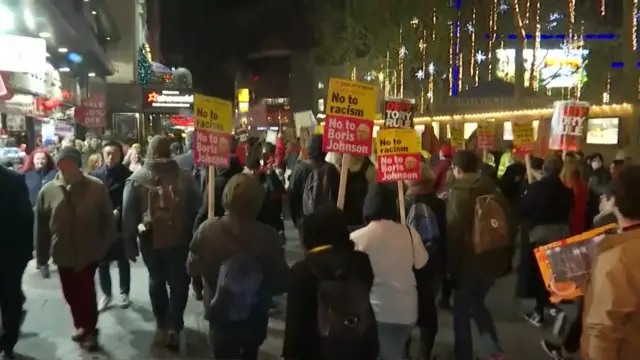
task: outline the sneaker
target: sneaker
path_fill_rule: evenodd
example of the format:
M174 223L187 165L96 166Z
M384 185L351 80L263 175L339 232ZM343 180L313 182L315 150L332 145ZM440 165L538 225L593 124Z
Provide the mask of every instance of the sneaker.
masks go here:
M167 348L177 351L179 350L180 342L179 332L172 330L171 330L167 332L167 333L165 345Z
M92 332L94 333L87 334L81 344L84 349L90 352L95 352L99 350L99 345L98 341L97 334L96 332Z
M79 343L83 341L86 335L86 333L84 329L77 329L75 333L71 336L71 340L75 342Z
M128 294L121 294L120 297L120 307L124 309L128 308L131 304L131 301Z
M98 306L98 311L101 312L108 310L112 302L112 297L110 296L103 296L100 300Z
M543 339L540 343L542 348L549 356L551 358L555 360L571 360L572 358L571 356L563 354L562 347L561 347L544 340Z
M539 313L535 311L532 312L524 314L524 318L531 324L536 327L541 327L543 322L543 316Z
M547 308L547 312L548 312L550 316L555 317L556 317L560 314L561 310L558 308L554 306L551 306Z
M167 340L167 331L163 329L159 328L158 328L155 333L154 338L154 344L158 345L162 345L166 344Z

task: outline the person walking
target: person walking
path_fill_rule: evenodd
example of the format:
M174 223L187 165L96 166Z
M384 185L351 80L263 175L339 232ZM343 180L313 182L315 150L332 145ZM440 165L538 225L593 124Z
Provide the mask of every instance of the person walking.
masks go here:
M173 350L179 350L180 334L184 326L184 312L188 298L190 279L185 267L193 226L201 201L201 197L197 185L190 172L179 168L170 151L171 139L164 136L154 136L149 143L144 165L130 176L124 188L122 211L122 228L126 252L132 261L140 254L149 272L149 293L157 327L155 339L156 344L164 345ZM167 285L170 290L167 294Z
M122 145L116 141L108 141L103 144L102 153L104 160L104 165L92 172L91 175L101 180L106 187L114 209L113 215L116 220L118 234L118 238L103 260L100 263L98 268L99 282L103 295L99 303L98 308L100 312L107 310L113 301L112 292L112 284L110 270L110 266L113 261L117 263L119 274L120 296L120 307L125 308L130 307L130 300L129 296L131 277L131 270L129 260L125 254L124 243L121 235L122 225L122 205L124 189L126 181L132 173L129 169L122 164L123 152Z
M117 238L116 225L110 198L106 188L100 180L86 175L81 170L81 153L72 148L62 148L57 155L56 162L59 171L54 180L46 184L40 192L36 201L34 231L37 262L43 277L49 278L48 262L51 255L57 265L64 297L70 307L76 333L72 336L72 340L81 343L83 347L91 351L98 350L97 328L98 312L94 277L99 262L103 259Z
M25 162L25 166L21 170L24 176L29 193L29 198L32 206L35 206L36 200L39 192L44 185L54 179L55 175L57 171L53 160L49 154L43 149L35 149L28 157Z
M33 213L27 186L22 175L21 175L0 165L0 202L5 205L0 207L0 225L4 231L3 237L0 241L0 313L2 321L2 331L0 335L0 359L14 359L14 349L19 337L21 322L24 317L23 304L25 300L22 288L22 279L25 268L32 257L33 249Z

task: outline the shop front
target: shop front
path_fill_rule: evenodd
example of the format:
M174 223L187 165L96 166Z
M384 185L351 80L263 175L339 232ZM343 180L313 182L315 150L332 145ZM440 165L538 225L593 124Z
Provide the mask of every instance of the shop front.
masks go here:
M191 89L174 89L150 88L143 91L143 100L142 98L144 122L149 125L152 134L166 133L175 134L182 134L193 129L193 108L194 94Z

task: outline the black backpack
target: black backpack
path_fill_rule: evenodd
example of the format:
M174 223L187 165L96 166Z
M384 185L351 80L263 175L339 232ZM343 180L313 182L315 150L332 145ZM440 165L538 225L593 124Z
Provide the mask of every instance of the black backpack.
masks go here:
M330 277L325 277L315 274L320 279L317 295L317 327L323 359L348 359L363 353L377 341L377 330L375 316L370 301L369 288L365 282L356 278L352 272L345 267L336 270Z
M361 168L356 172L350 172L348 173L345 196L344 211L347 217L349 226L363 225L363 208L366 195L368 191L369 183L366 175L368 170L372 164L370 160L366 157Z
M320 207L332 204L330 190L327 178L328 166L334 166L328 163L325 163L319 167L314 167L312 172L307 179L303 190L302 205L303 215L308 215L312 213Z

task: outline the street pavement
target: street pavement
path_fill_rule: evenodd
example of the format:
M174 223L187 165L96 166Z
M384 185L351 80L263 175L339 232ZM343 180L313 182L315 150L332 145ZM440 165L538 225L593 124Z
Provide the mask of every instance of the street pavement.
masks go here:
M57 275L54 271L50 279L42 279L32 263L24 274L24 287L27 298L26 308L28 312L24 323L22 336L15 350L25 359L48 360L97 359L124 360L135 359L211 359L207 337L208 326L202 318L202 304L190 297L185 316L186 328L184 332L182 351L178 357L151 346L155 328L155 324L147 292L148 282L146 268L139 262L132 265L131 299L133 304L128 310L115 307L100 315L99 323L100 335L103 351L96 355L89 355L79 349L69 338L73 330L69 311L63 299ZM507 354L517 360L540 360L548 357L539 347L540 332L522 319L521 312L523 305L513 298L515 279L511 276L498 282L486 302L496 318L499 336ZM284 319L281 311L271 318L269 336L262 347L261 360L279 359L284 331ZM435 359L442 360L452 359L453 342L452 319L448 312L441 312ZM296 231L288 224L287 260L292 263L301 258L302 254ZM117 295L118 274L114 263L112 270L114 291ZM277 301L281 307L285 306L283 297ZM481 349L476 345L478 356L482 356ZM476 333L475 343L480 344Z

